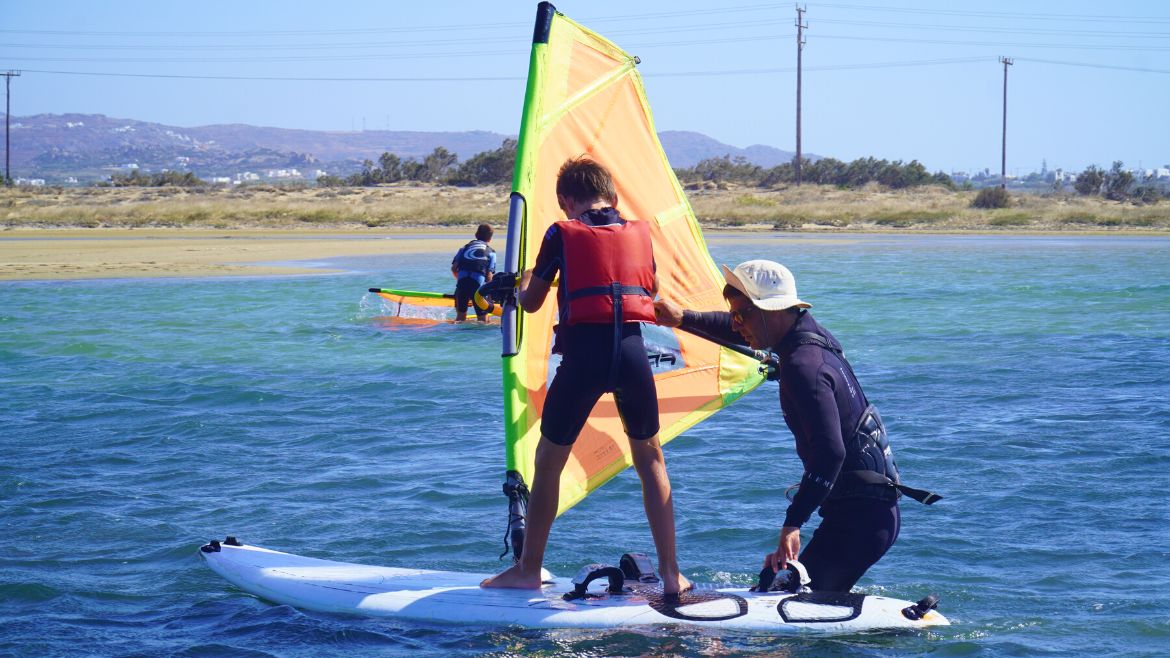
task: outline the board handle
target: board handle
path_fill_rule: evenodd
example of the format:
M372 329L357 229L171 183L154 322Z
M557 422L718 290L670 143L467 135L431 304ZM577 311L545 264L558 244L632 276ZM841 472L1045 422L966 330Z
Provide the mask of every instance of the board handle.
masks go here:
M573 591L565 593L562 598L567 601L582 599L592 596L587 592L589 584L595 580L604 577L608 579L607 592L611 594L624 594L624 575L621 569L612 565L600 564L591 564L582 568L573 581L575 587Z

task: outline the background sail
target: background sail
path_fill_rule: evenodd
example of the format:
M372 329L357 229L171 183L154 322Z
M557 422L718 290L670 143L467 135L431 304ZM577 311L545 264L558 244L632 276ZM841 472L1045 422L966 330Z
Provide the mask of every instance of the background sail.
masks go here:
M532 267L545 232L554 221L565 219L554 197L557 172L565 159L588 154L614 174L621 214L629 220L650 222L661 295L689 308L722 309L723 279L709 254L693 212L658 142L636 59L606 39L556 12L549 3L541 3L538 13L513 184L506 262L510 272ZM647 325L646 336L660 401L661 439L664 444L762 382L754 361L685 333ZM550 300L536 314L507 310L504 320L504 376L507 465L531 482L534 452L540 437L540 413L557 361L549 355L558 306ZM627 440L611 394L601 398L575 445L562 479L559 515L630 464Z
M383 299L394 304L404 305L449 308L454 308L454 294L444 293L372 288L368 291L375 293Z
M368 291L377 295L380 300L381 314L371 320L388 327L409 326L425 327L454 323L456 316L453 294L380 288L369 288ZM502 315L500 307L495 305L490 312L490 316L498 317ZM468 310L472 322L476 320L475 312ZM489 322L494 318L488 317Z

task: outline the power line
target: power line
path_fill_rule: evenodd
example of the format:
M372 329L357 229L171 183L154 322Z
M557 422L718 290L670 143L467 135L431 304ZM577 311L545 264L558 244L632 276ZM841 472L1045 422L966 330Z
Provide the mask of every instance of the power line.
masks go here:
M377 41L334 43L259 44L177 44L173 40L162 44L75 44L46 44L0 43L0 47L37 49L108 50L236 50L244 51L257 50L306 50L376 48L389 48L498 43L516 44L521 38L510 36L492 36L483 38L436 39L401 41ZM607 30L607 36L638 36L692 32L709 32L724 28L735 29L737 33L734 38L742 38L743 22L707 23L700 25L670 26L651 29L638 28ZM787 20L754 20L750 27L756 28L786 24Z
M0 44L0 47L55 50L81 50L182 51L228 50L232 51L327 50L352 50L364 48L379 48L392 49L412 47L442 46L503 43L514 45L521 39L508 36L495 36L486 38L396 41L296 44L184 44L169 42L165 44ZM642 29L612 30L607 32L608 37L635 36L695 32L708 33L721 28L732 28L737 31L736 35L715 40L720 43L735 42L753 38L775 38L775 34L757 35L744 35L742 22L730 23L715 23L693 26L674 26L650 30ZM786 24L783 20L754 21L751 27L758 28ZM459 54L480 54L466 51L447 51ZM693 39L685 42L670 42L670 46L681 43L697 43ZM196 61L206 61L205 57Z
M81 62L94 63L285 63L387 60L433 59L500 56L524 56L528 50L482 50L478 51L455 51L420 53L378 53L343 55L274 56L268 57L102 57L37 57L11 56L4 58L10 62L55 63ZM1037 44L1014 42L986 42L870 37L818 34L819 39L988 47L1023 49L1084 50L1134 52L1150 51L1159 52L1170 50L1170 46L1128 46L1069 44ZM626 50L640 50L665 47L711 45L752 41L780 41L792 38L794 34L780 34L767 36L625 44Z
M531 21L519 22L480 23L406 26L385 28L364 28L321 30L222 31L191 32L161 31L104 31L0 29L0 34L34 34L76 37L81 36L166 38L200 36L230 36L250 38L263 37L300 37L312 35L325 35L348 36L358 34L386 34L432 32L471 31L497 30L503 28L531 29ZM582 21L592 24L647 19L657 19L742 13L788 6L787 2L774 2L706 9L590 17L581 17Z
M334 62L380 60L436 59L468 57L507 56L520 56L528 53L522 50L503 51L497 50L470 51L423 53L383 53L340 55L329 55L237 57L35 57L5 57L9 61L32 62L148 63L281 63L304 62Z
M298 55L227 57L159 57L155 56L133 57L45 57L7 56L5 60L17 62L155 63L231 63L254 62L259 63L363 61L376 60L437 59L462 57L521 56L527 54L527 50L479 50L475 51L458 51L375 53L344 55ZM1024 49L1086 50L1131 52L1138 51L1151 51L1158 52L1170 50L1170 45L1158 46L1092 44L1066 44L953 40L818 34L820 39L897 43L946 45ZM760 41L778 41L792 38L792 33L757 36L743 35L727 38L695 39L624 44L625 49L632 50L678 46L693 46Z
M57 75L208 80L301 82L454 82L509 81L526 80L524 76L425 77L375 77L265 76L205 75L99 72L33 69L24 69L24 72ZM972 63L990 61L990 56L856 64L805 66L803 70L827 72L845 70L898 68ZM643 78L697 77L737 75L761 75L796 72L796 67L772 67L768 68L662 72L642 72Z
M871 37L844 35L826 35L818 34L819 39L831 39L898 43L949 45L992 47L1059 49L1135 51L1163 51L1170 50L1170 46L1112 45L1075 43L1062 44L1015 42L965 41L937 39L922 39L891 37Z
M305 82L458 82L505 81L526 80L524 76L485 76L463 77L305 77L206 75L170 74L149 74L47 70L23 69L27 73L36 73L56 75L65 75L111 77L211 80Z
M986 27L963 25L895 23L880 21L869 21L834 19L820 19L820 22L838 25L850 25L872 27L891 27L901 29L929 30L933 31L948 30L963 32L986 32L1004 34L1028 34L1085 37L1108 37L1170 39L1170 32L1147 32L1096 30L1076 30L1041 28L1020 28Z
M346 36L365 34L415 34L425 32L488 31L510 28L527 31L532 23L526 22L507 22L401 26L395 27L305 30L187 31L111 31L0 29L0 34L15 34L81 37L139 37L157 39L173 39L177 37L237 37L251 39L263 37ZM1064 13L1046 13L973 11L825 3L820 3L817 8L924 15L995 18L1018 20L1035 20L1071 22L1158 24L1170 24L1170 16L1075 15ZM718 8L603 16L582 17L582 21L592 24L620 22L643 19L666 19L736 14L789 7L788 2L771 2ZM835 19L823 19L824 22L843 22Z
M52 62L155 63L229 63L252 62L275 63L285 62L338 61L355 61L385 59L435 59L465 57L506 56L520 56L529 54L529 50L482 50L472 51L460 50L454 51L379 53L324 55L232 56L224 57L207 57L197 56L183 57L133 56L115 57L75 57L9 56L4 59L12 61ZM772 41L790 38L790 35L772 33L764 35L737 35L732 37L705 39L689 39L681 41L628 42L623 46L627 50L638 50L652 48L738 43L753 41Z
M969 17L999 18L1015 20L1057 20L1071 22L1091 22L1095 23L1106 22L1152 24L1150 23L1170 24L1170 16L1128 16L1106 15L1082 15L1059 13L1000 12L990 11L973 11L898 7L825 3L817 7L882 12L943 15Z
M1134 67L1078 62L1074 62L1029 58L1017 57L1013 59L1021 61L1067 66L1138 72L1149 73L1170 74L1170 69L1158 69L1142 67Z

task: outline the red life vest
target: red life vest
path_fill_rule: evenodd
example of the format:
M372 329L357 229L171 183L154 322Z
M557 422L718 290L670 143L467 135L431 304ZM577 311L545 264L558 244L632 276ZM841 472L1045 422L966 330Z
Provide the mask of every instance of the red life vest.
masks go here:
M652 290L655 282L653 250L648 223L641 221L630 221L620 224L593 226L577 220L557 222L563 239L564 264L561 278L568 309L562 309L562 320L568 324L616 322L615 307L620 303L620 322L655 322Z

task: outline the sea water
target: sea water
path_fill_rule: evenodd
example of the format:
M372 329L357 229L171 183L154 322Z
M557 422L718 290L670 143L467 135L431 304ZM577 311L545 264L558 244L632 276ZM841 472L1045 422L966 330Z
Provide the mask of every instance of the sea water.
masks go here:
M903 500L903 535L858 585L863 591L913 600L935 592L953 626L921 633L778 638L667 626L636 630L572 631L453 626L319 614L268 603L242 593L203 565L196 552L201 543L230 534L247 543L335 560L475 572L499 571L505 521L499 331L476 326L387 327L368 286L443 290L451 285L447 254L359 258L323 262L346 273L278 278L0 283L0 655L582 655L1165 655L1170 646L1170 239L1145 237L903 236L810 238L778 235L711 239L712 254L726 264L763 256L788 264L818 319L841 339L869 397L881 407L906 482L944 495L932 508ZM779 412L775 383L766 385L668 445L682 567L691 579L747 586L776 542L786 489L802 472ZM625 551L652 552L635 475L627 471L557 521L547 556L548 569L567 576L589 561L614 562Z

